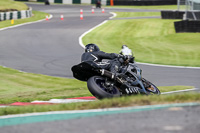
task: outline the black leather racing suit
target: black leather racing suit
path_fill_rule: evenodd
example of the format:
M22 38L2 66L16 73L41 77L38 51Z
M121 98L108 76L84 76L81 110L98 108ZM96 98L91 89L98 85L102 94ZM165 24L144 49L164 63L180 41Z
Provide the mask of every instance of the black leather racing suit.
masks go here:
M118 70L121 65L120 61L119 63L117 56L118 58L119 55L115 53L106 53L102 51L98 51L96 52L87 52L83 53L81 58L81 62L88 62L86 61L90 62L91 61L95 63L97 68L104 69L108 70L115 73L119 71ZM110 60L106 62L101 60L103 60L104 59L110 59Z

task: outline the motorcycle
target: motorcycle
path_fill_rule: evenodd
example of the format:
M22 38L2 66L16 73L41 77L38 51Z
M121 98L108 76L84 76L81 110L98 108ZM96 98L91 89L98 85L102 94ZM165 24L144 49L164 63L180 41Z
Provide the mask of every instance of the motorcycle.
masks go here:
M94 66L96 66L95 62L89 62L91 61L81 63L72 67L71 69L75 78L82 81L86 81L87 82L87 86L92 95L99 99L109 98L130 95L142 94L146 95L150 95L154 94L159 95L160 93L159 89L152 83L144 78L142 76L142 70L133 62L131 63L129 59L125 59L127 60L123 60L123 64L120 68L118 73L116 74L104 69L98 69Z

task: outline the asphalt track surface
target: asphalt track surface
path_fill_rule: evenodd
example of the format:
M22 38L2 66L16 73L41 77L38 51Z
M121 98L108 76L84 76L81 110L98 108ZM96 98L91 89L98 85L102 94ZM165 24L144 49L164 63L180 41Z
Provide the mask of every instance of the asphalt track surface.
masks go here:
M121 11L125 12L129 11L133 11L137 12L142 11L159 11L157 10L122 9L106 9L106 13L101 13L101 10L95 10L95 14L91 14L91 6L71 5L54 5L46 6L39 4L29 4L35 10L46 12L52 14L53 16L52 20L40 22L0 31L0 65L31 73L36 73L54 76L73 78L71 71L72 66L79 63L81 55L84 50L79 44L78 38L85 32L112 16L109 12L116 11ZM89 118L82 118L73 120L69 120L41 123L5 127L1 128L1 133L18 132L23 133L28 132L33 133L40 132L47 133L60 132L58 133L67 132L80 132L84 133L89 132L103 133L114 132L118 133L137 132L150 132L154 133L157 132L161 133L166 132L178 132L187 133L188 131L197 133L200 128L200 122L198 118L199 114L199 106L195 107L185 107L176 111L170 111L166 109L151 111L146 111L143 113L131 113L125 114L100 116ZM200 85L200 69L179 68L163 67L137 64L142 68L144 77L159 86L178 85L185 85L194 86L199 89ZM80 9L83 9L84 20L80 20ZM64 20L60 21L60 14L64 14Z

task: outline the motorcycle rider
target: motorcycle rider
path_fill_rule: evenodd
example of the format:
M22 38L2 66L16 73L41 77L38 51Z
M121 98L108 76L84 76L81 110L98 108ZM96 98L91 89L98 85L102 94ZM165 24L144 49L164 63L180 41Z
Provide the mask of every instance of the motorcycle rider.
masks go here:
M92 44L87 44L85 47L85 51L82 55L81 60L81 62L87 62L91 64L97 68L98 69L102 69L109 70L104 73L104 72L101 73L102 75L106 73L112 78L116 78L122 85L121 84L121 88L131 88L126 85L126 81L122 81L121 78L123 77L123 73L122 76L119 71L120 71L120 66L123 65L124 61L128 59L129 61L133 61L134 58L132 56L124 55L113 53L106 53L102 51L100 51L99 47L95 44L90 43ZM131 93L138 93L138 91L131 91ZM103 61L103 59L111 59L108 61Z
M121 66L123 62L118 58L121 57L124 59L126 59L129 57L125 55L122 55L114 53L106 53L102 51L100 51L99 47L95 44L90 43L92 44L87 44L85 47L85 53L83 53L81 58L81 62L91 61L95 63L97 68L108 70L114 73L117 73L119 71L119 67ZM111 59L108 61L103 61L103 59Z

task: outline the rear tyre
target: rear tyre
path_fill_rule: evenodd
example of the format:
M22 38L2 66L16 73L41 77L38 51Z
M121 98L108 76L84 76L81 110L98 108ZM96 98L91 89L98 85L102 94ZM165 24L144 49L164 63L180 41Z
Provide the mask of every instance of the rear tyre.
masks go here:
M106 98L119 97L121 93L120 92L116 86L112 85L108 86L107 84L106 86L106 81L104 77L96 76L94 76L88 79L90 80L87 81L87 85L89 90L96 98L101 99Z

